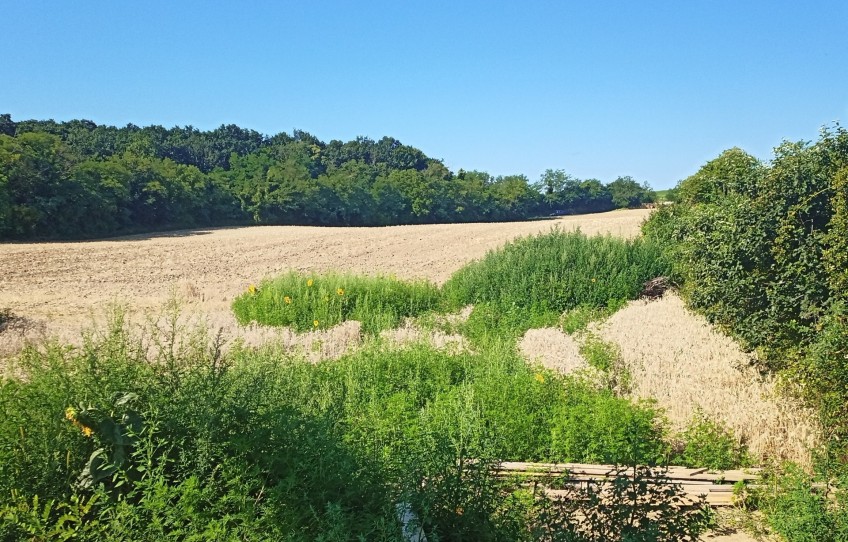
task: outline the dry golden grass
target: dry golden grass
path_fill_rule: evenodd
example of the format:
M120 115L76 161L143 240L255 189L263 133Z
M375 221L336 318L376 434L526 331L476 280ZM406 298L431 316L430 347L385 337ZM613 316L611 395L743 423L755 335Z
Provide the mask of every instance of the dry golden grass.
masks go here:
M669 292L663 299L652 302L634 301L593 330L602 338L619 346L623 360L632 375L633 394L640 398L655 398L666 411L670 421L675 428L683 428L699 409L712 419L724 422L749 449L753 456L762 460L792 460L804 465L810 465L810 450L818 443L818 429L811 414L777 392L775 380L763 376L750 365L751 357L741 351L733 340L713 329L705 319L687 310L679 297Z
M580 344L571 336L556 328L529 329L518 343L519 352L528 362L539 363L546 368L565 374L569 374L588 368L588 364L580 353Z

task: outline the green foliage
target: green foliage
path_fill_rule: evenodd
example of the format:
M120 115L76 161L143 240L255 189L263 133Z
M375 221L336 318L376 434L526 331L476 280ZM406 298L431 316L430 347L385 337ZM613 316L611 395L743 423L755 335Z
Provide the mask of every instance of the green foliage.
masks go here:
M680 182L676 189L679 200L684 203L713 203L732 194L754 196L757 192L757 186L761 181L764 170L763 166L757 159L738 148L733 148L723 152L720 156L704 165L697 173Z
M681 436L684 444L682 450L672 459L672 463L692 467L704 467L715 470L726 470L749 465L751 461L744 446L740 444L729 429L721 423L709 419L699 411L695 416Z
M254 321L264 325L281 326L290 326L299 331L328 328L347 320L359 320L367 333L374 333L397 326L403 318L415 316L435 308L440 300L438 287L426 281L410 282L387 277L365 277L349 274L303 275L292 272L278 278L264 281L257 286L251 285L248 290L233 301L233 310L239 322L245 324Z
M559 320L559 325L565 333L573 334L579 331L585 330L590 323L601 321L621 308L626 304L626 300L610 300L605 307L597 307L589 305L579 305L562 313Z
M611 391L619 395L623 395L629 393L631 389L631 376L621 357L620 349L614 344L603 340L592 333L583 335L580 346L580 353L590 366L598 370L603 379L603 384Z
M647 405L635 405L576 380L525 365L510 341L491 343L482 352L449 354L421 344L393 351L377 342L336 362L316 365L294 358L281 358L277 350L234 350L228 359L220 357L220 345L199 336L169 335L153 351L133 337L118 317L107 334L91 337L79 351L55 345L45 350L29 350L15 361L15 371L26 378L0 382L0 455L0 492L12 498L0 506L0 540L70 536L80 540L229 539L396 539L398 532L394 507L397 502L410 502L429 535L443 539L525 540L536 504L490 474L493 459L578 461L590 460L658 462L666 446L657 413Z
M663 440L664 431L657 411L648 403L634 405L627 399L616 397L612 392L581 389L571 389L566 403L556 414L552 431L552 446L555 456L564 461L610 464L659 464L667 457L668 447Z
M661 245L673 261L675 279L683 282L682 292L691 304L751 349L755 349L766 366L789 378L808 405L817 407L826 437L816 471L842 477L848 470L845 442L848 437L848 388L846 304L848 237L848 191L848 131L838 125L824 128L814 144L785 142L775 149L774 159L765 166L736 148L726 152L679 185L681 202L656 212L643 228L645 236ZM798 473L790 474L767 510L775 528L793 540L844 540L844 505L837 506L810 489L811 482ZM705 441L720 438L707 431ZM710 458L697 455L700 462Z
M520 239L457 271L443 288L448 304L459 307L469 304L489 303L504 314L522 312L535 318L539 315L558 315L581 306L600 308L620 304L621 300L636 299L645 281L667 273L668 268L657 246L640 240L627 241L609 237L587 237L579 232L569 233L556 230L550 233Z
M609 481L602 485L589 484L570 490L564 498L553 501L547 500L542 510L540 524L534 534L536 539L563 542L683 542L694 540L710 526L712 517L704 498L692 503L686 497L683 488L664 479L665 471L642 466L616 469L609 473Z
M556 171L557 181L532 184L524 175L492 176L484 172L459 170L455 175L441 162L391 137L324 142L305 132L281 133L270 137L229 124L207 132L188 127L99 126L88 120L15 122L6 114L0 116L0 238L92 237L169 228L238 224L380 225L509 220L521 220L548 213L599 212L648 200L650 191L626 176L606 185L595 179L581 181Z
M499 342L505 340L515 340L528 330L534 328L555 326L558 321L558 315L554 311L530 310L516 306L505 306L492 302L476 303L468 319L458 326L458 331L471 340L475 344L484 345L490 342Z
M178 350L173 364L148 362L151 353L138 348L134 341L118 329L79 352L58 347L45 352L30 351L18 362L27 379L1 382L0 405L6 415L0 423L0 490L14 499L1 507L0 539L17 540L27 532L37 539L82 526L94 532L74 534L81 540L154 540L166 537L209 539L342 539L357 535L378 539L395 539L395 525L378 466L346 445L336 417L329 411L310 411L302 395L295 401L289 394L291 373L276 374L276 360L267 357L262 365L218 358L214 345L200 343ZM71 520L81 503L94 508ZM67 408L80 402L86 409ZM113 389L129 391L116 397Z
M608 185L608 187L613 205L617 208L635 208L647 203L655 201L656 195L647 184L640 185L636 180L628 176L619 177Z

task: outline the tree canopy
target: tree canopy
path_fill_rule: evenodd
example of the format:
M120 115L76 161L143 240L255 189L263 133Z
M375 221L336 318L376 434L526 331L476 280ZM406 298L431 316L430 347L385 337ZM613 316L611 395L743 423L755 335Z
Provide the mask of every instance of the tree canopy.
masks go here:
M479 171L450 171L442 162L391 137L325 142L302 130L268 136L232 124L205 131L189 126L106 126L87 120L28 120L15 122L8 113L0 116L0 238L83 238L168 228L238 224L384 225L422 223L520 220L539 215L606 211L614 208L638 206L652 198L650 189L625 176L607 185L593 179L580 181L561 170L548 170L536 184L523 175L495 176Z

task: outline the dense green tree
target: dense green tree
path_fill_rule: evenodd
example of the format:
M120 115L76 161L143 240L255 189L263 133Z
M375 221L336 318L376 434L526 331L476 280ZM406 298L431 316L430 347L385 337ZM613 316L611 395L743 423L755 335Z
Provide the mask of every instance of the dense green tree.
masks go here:
M0 114L0 135L14 136L16 133L16 124L11 118L11 114Z
M654 201L655 196L652 190L645 184L640 184L630 176L623 176L616 179L608 185L612 203L617 208L634 208L650 202Z
M765 171L763 166L757 159L738 148L733 148L725 151L718 157L701 167L697 173L682 181L677 188L679 199L685 203L706 203L713 202L731 194L740 194L753 197L762 175Z
M201 225L244 223L345 225L373 225L525 219L539 213L603 211L613 207L609 188L596 180L581 181L560 170L547 170L538 183L531 185L525 176L494 177L485 172L460 170L455 176L443 163L392 137L325 142L302 130L268 136L230 124L206 132L191 126L105 126L86 120L28 120L16 122L7 114L0 116L0 167L0 238L53 237L87 237L133 231Z

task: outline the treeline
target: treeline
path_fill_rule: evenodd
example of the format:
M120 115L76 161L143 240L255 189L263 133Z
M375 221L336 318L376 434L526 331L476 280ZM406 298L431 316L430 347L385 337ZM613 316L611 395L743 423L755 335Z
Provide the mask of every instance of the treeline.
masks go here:
M426 223L518 220L540 215L603 211L640 205L653 199L651 188L625 176L610 183L572 178L561 170L547 170L538 182L531 182L525 175L493 176L485 172L460 170L454 174L441 162L391 137L324 142L304 131L270 136L229 124L207 132L187 127L135 126L113 127L82 120L63 122L27 120L17 123L8 114L0 115L0 239L95 237L127 232L184 227L238 224L380 225Z
M842 477L841 505L836 506L813 488L810 478L780 493L768 512L776 528L791 540L841 540L848 532L848 131L838 125L823 129L816 143L786 142L776 148L772 162L762 163L738 148L727 150L677 186L677 204L661 208L643 228L647 236L663 243L675 262L677 278L689 303L752 350L769 369L781 374L797 387L808 404L818 409L824 430L824 448L816 451L818 480L829 482Z

